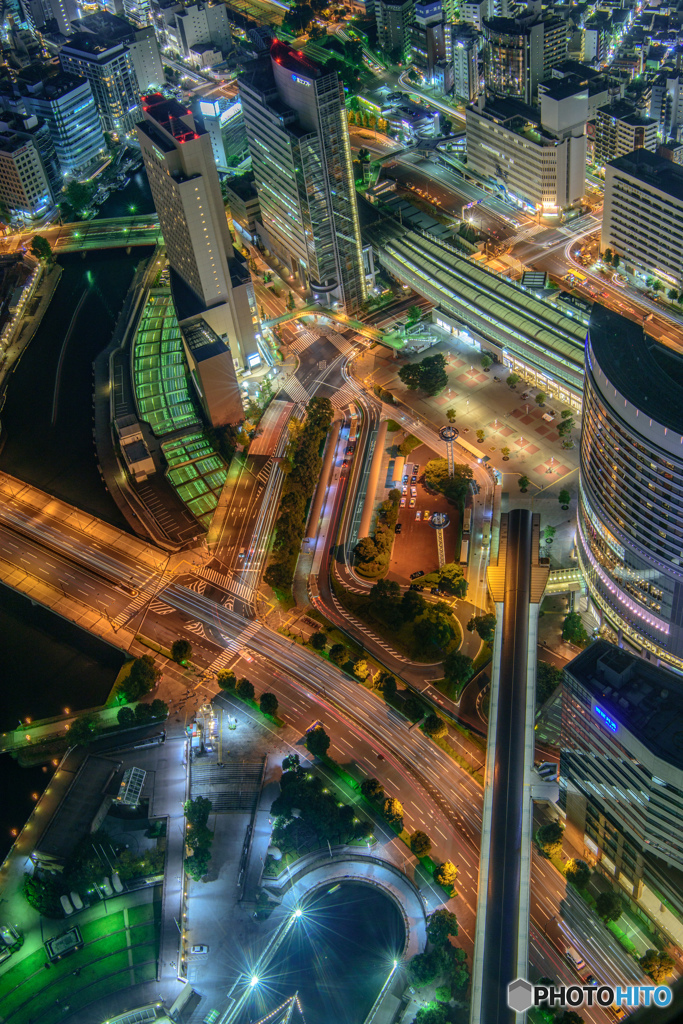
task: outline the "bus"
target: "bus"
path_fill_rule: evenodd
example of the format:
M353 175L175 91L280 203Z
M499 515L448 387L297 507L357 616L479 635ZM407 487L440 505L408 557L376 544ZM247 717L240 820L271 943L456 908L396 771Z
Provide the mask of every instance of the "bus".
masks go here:
M467 507L464 511L463 527L462 529L463 537L469 537L471 529L472 509L471 507Z
M468 564L469 548L469 540L463 539L461 544L460 559L460 564L464 566Z
M485 522L483 526L483 531L482 542L483 546L488 546L490 542L491 534L491 527L489 522Z

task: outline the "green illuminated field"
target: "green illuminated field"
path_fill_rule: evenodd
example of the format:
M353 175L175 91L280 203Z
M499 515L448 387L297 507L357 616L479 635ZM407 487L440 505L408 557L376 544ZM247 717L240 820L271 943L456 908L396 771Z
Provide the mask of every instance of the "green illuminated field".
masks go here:
M80 926L84 947L50 965L43 946L0 975L0 1002L4 1024L28 1024L28 1020L48 1024L55 1024L69 1014L79 1011L92 1002L118 991L155 978L158 947L160 902L149 903L112 913Z

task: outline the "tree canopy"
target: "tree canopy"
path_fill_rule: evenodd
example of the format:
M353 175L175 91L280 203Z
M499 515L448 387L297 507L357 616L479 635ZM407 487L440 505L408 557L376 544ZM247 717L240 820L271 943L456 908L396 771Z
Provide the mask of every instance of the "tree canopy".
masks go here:
M327 755L330 744L330 739L322 725L318 725L306 734L306 746L309 752L316 756L321 758Z
M441 354L424 357L419 363L408 363L399 370L398 375L400 380L411 390L421 389L429 396L436 395L448 385L448 377L445 369L446 363L445 357Z
M471 632L476 631L480 638L489 645L493 642L496 624L496 616L492 613L487 613L480 616L473 616L469 621L466 628Z
M472 469L468 466L455 463L453 478L449 477L447 459L433 459L426 463L424 477L426 486L432 490L442 493L451 501L462 508L469 489L469 483L473 477Z

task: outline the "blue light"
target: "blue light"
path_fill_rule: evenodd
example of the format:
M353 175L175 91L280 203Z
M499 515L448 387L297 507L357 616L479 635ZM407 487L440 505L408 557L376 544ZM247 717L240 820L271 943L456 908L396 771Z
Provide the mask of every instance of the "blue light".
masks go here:
M594 707L594 712L602 719L604 723L611 731L616 732L618 727L617 723L609 716L596 704Z

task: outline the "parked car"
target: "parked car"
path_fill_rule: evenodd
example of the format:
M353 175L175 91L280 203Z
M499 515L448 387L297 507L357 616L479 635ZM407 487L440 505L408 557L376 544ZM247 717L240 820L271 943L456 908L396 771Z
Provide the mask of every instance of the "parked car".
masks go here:
M413 475L417 475L420 467L419 464L414 464L413 467Z
M192 945L191 950L191 954L206 954L210 951L208 945L202 944Z
M415 497L411 497L410 499L409 506L411 509L415 507L416 503L416 499Z
M420 521L421 519L421 511L417 509L415 517L416 521Z
M398 522L395 526L395 534L400 534L402 529L402 524Z
M400 507L403 508L406 506L406 497L402 497L400 501Z
M420 570L414 572L410 574L410 579L413 580L424 575L424 571Z
M424 521L429 521L431 517L431 513L428 509L423 512L423 517Z
M438 587L433 587L431 588L430 589L430 593L434 595L439 595L439 591Z
M410 488L410 491L411 497L416 498L417 496L417 490L414 486Z
M417 479L416 475L413 475L411 479L411 484L414 485L417 483Z
M407 485L409 481L409 476L406 472L403 477L403 481L402 481L404 485Z

